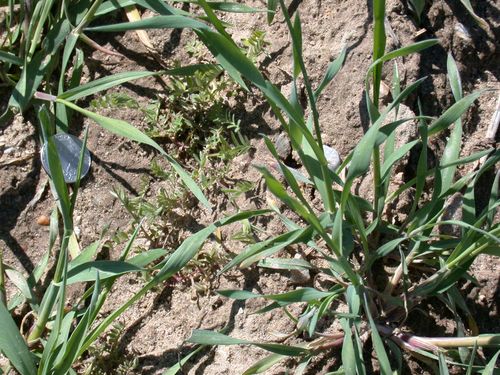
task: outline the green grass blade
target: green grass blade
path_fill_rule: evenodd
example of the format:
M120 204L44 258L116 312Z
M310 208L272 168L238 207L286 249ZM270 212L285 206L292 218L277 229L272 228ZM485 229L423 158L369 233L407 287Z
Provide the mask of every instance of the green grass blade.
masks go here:
M381 115L373 125L369 129L354 149L352 158L346 180L350 181L366 172L369 167L373 149L376 144L380 127L390 111L412 92L423 82L424 78L418 80L402 91L401 93Z
M208 6L212 9L216 11L228 12L233 13L256 13L267 12L267 9L262 9L251 7L247 5L234 2L229 2L211 1L207 2ZM198 1L188 1L191 3L195 3Z
M298 347L268 343L262 343L239 339L238 339L216 332L204 330L194 330L191 336L187 341L191 343L206 345L254 345L277 354L288 356L299 356L306 352L306 349Z
M275 258L266 258L261 260L258 264L259 267L272 269L285 270L308 270L314 268L310 263L303 259Z
M293 54L293 76L295 79L300 75L301 71L300 57L302 54L302 31L300 17L299 12L297 9L293 27L290 31L293 34L292 43L294 43Z
M471 4L470 0L460 0L463 5L478 24L479 26L485 30L489 30L489 26L485 20L477 15L474 10Z
M242 375L250 375L259 374L264 372L287 357L288 356L274 353L260 360L244 371Z
M2 302L0 302L0 325L1 329L0 340L0 350L9 360L16 369L22 375L34 375L37 373L34 360L26 344L10 314Z
M278 1L279 0L267 0L267 11L268 9L267 21L269 25L271 24L273 20L277 9Z
M344 47L337 58L329 64L326 73L324 77L317 88L314 93L315 99L319 98L323 91L329 84L337 74L340 70L344 64L347 53L347 49L348 48Z
M385 24L385 0L373 0L373 60L376 61L384 55L386 43ZM377 64L373 70L373 102L375 103L375 107L378 108L380 86L382 69L382 64Z
M486 90L480 90L472 94L467 95L458 101L449 108L435 121L429 126L429 137L445 129L459 119L462 115L470 106L474 101L478 99L480 95L490 90L484 89Z
M185 28L197 30L208 29L208 25L189 17L178 15L168 15L166 16L156 16L137 21L91 27L88 27L84 30L94 32L122 32L130 30L136 30L159 29L169 28L180 29Z
M0 61L20 66L24 65L23 64L23 60L11 53L0 50Z
M97 274L99 274L99 278L102 280L112 277L132 272L137 272L144 271L143 268L130 263L122 261L99 260L97 261L87 262L71 268L68 273L67 282L68 285L80 282L96 281Z
M58 206L63 217L64 223L64 227L71 230L72 226L71 208L71 204L69 196L68 188L65 181L57 150L53 138L49 137L47 140L47 152L50 177L52 182L51 186L55 189L55 193L57 197Z
M164 75L162 74L177 76L188 76L193 74L197 71L204 71L212 68L213 64L197 64L188 66L162 71L158 72L140 71L123 72L101 78L73 88L58 95L58 99L63 99L69 101L73 101L108 89L130 81L151 76Z
M449 375L449 372L445 357L442 351L440 351L438 355L439 361L438 359L439 367L439 374L442 375Z
M64 374L69 370L78 357L78 353L86 338L87 333L92 323L92 318L97 315L96 307L98 296L100 292L100 283L99 272L97 272L95 276L94 292L93 292L90 303L86 310L84 315L72 333L67 343L66 350L64 351L64 355L59 361L54 364L54 369L56 373Z
M455 122L441 159L439 164L447 164L453 162L459 157L460 153L462 138L462 124L459 117ZM462 99L462 90L460 76L455 62L449 53L447 62L448 70L448 76L454 97L457 102ZM441 192L447 191L452 184L456 168L452 166L444 169L441 171L442 175L442 179Z
M491 359L488 363L484 369L484 370L482 373L482 375L493 375L496 371L496 363L498 358L500 354L500 351L498 351Z
M237 300L245 300L262 297L262 295L251 292L244 290L218 290L217 293L225 297Z
M380 367L381 374L392 374L391 366L383 343L379 333L377 329L376 324L371 314L367 299L365 293L363 293L364 303L364 309L368 318L371 329L371 335L373 344L377 357Z
M251 263L259 260L258 256L265 251L269 257L269 250L271 254L293 244L301 242L306 242L311 238L313 231L311 226L304 229L296 229L270 239L251 245L245 249L228 263L218 274L221 274L234 267L239 264L243 267L250 265L245 261L248 259L252 259Z

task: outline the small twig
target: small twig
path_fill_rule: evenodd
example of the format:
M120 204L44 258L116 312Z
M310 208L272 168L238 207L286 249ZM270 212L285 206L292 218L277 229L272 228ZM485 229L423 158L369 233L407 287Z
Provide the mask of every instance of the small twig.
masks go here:
M27 155L9 160L0 163L0 168L6 167L6 166L22 164L26 162L27 161L32 159L34 155L33 153Z
M125 56L120 53L103 47L96 42L89 38L89 37L82 33L82 34L79 35L79 37L84 43L93 48L97 50L106 54L120 57L124 57Z

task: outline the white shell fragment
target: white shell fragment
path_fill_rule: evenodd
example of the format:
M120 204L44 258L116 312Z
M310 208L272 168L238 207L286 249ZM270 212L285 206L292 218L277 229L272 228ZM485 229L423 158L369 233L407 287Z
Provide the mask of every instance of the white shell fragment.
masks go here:
M324 150L325 157L328 163L328 167L331 171L335 172L336 169L340 166L341 162L340 156L338 152L333 148L329 146L325 145L323 147L323 152Z

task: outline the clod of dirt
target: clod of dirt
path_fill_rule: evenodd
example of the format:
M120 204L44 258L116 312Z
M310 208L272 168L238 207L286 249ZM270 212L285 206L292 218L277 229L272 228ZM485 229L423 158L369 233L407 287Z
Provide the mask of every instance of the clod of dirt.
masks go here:
M276 138L275 142L275 146L278 156L284 161L288 159L292 152L290 140L286 133L280 133Z
M451 196L446 200L445 205L444 211L442 216L442 220L462 220L462 215L463 197L461 193L457 192ZM461 227L457 225L446 224L439 226L439 231L443 234L450 235L458 237L461 235Z

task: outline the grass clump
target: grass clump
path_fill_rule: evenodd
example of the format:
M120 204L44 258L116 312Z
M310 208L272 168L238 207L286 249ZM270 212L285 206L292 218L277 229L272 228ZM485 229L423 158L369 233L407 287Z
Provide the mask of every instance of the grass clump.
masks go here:
M463 317L474 322L459 291L460 281L467 278L473 259L482 254L499 255L500 224L494 220L498 204L498 172L484 208L476 204L475 190L482 175L492 170L500 159L499 151L492 149L461 157L462 115L483 92L464 95L453 57L448 57L448 75L455 103L436 119L421 114L412 118L398 118L398 107L416 92L426 77L402 87L395 67L391 101L385 108L379 105L382 64L438 44L436 40L425 40L387 53L385 46L385 2L378 0L373 3L374 37L373 62L366 74L365 97L371 126L341 166L330 168L324 150L317 101L343 65L348 51L344 48L327 69L320 84L313 86L303 59L300 15L291 20L283 0L279 3L291 36L293 60L291 98L287 99L258 69L255 56L266 47L262 33L255 33L243 43L248 48L244 51L231 37L213 10L256 11L242 5L198 2L205 14L201 19L159 1L132 1L159 14L148 19L118 24L89 27L94 18L122 8L123 3L82 1L81 13L56 0L38 1L34 8L9 1L11 12L21 15L16 22L10 17L10 44L0 57L7 66L2 73L8 84L15 85L4 120L35 105L43 139L47 142L51 185L56 201L47 253L33 275L19 283L20 294L10 301L0 300L0 350L20 374L62 374L74 371L75 364L94 346L99 337L118 320L123 312L155 287L223 261L215 249L198 253L205 241L222 227L239 221L248 228L241 238L249 238L251 217L274 214L288 230L263 241L248 240L249 246L222 268L221 273L237 266L261 265L292 271L311 270L331 281L331 286L298 288L278 294L263 295L244 290L220 290L220 295L239 300L262 298L270 303L260 313L282 308L297 324L294 345L237 339L220 332L194 330L189 342L202 345L253 345L273 353L248 369L247 374L262 372L288 357L295 357L298 373L306 369L315 356L332 348L340 349L341 365L335 370L348 374L366 374L366 337L370 337L381 374L402 373L403 352L433 363L441 374L447 374L450 364L471 371L492 372L498 354L485 361L478 356L478 348L499 346L500 334L475 332L467 337ZM243 211L215 222L188 237L173 249L157 248L134 254L131 250L147 216L157 217L177 205L182 196L160 195L154 203L144 200L148 182L137 201L117 193L134 217L136 226L117 260L96 260L99 241L79 252L74 247L73 212L78 198L79 178L71 193L64 179L52 135L69 129L71 113L79 112L107 130L152 147L169 162L184 187L209 208L210 204L200 188L213 178L205 172L207 160L214 155L224 161L234 157L232 146L217 129L238 128L238 122L225 114L224 97L234 81L245 91L252 85L262 92L307 172L299 175L282 163L270 139L264 138L284 180L265 167L259 168L270 192L299 218L293 221L276 208L257 211ZM88 32L115 32L152 28L191 28L219 64L204 63L153 72L125 72L80 85L83 52L77 48L77 41L88 42ZM147 135L124 121L110 118L77 106L76 101L131 80L154 75L172 76L166 99L173 106L166 112L161 102L142 110L150 126ZM457 337L423 337L406 330L406 318L431 298L438 298L452 311L457 322ZM138 272L145 274L146 283L128 300L105 317L99 316L115 282L123 275ZM189 174L159 145L164 137L174 141L186 138L188 153L201 152L199 172ZM391 191L394 165L413 149L420 150L415 177ZM413 202L403 223L387 220L386 208L398 195L412 190ZM444 152L435 166L427 165L427 147L430 137L451 128ZM35 319L24 338L10 312L25 301ZM397 148L395 144L396 129L409 121L418 122L419 138ZM276 256L281 249L298 245L308 248L321 265L313 263L311 259L292 259ZM463 196L462 219L443 219L449 197L459 193ZM373 178L372 200L355 195L353 187L358 179L371 171ZM33 296L53 254L55 263L54 276L40 300ZM138 107L135 101L120 95L103 97L93 105ZM86 284L85 290L78 302L66 307L67 287L75 283ZM397 262L382 281L373 278L376 268ZM315 207L304 193L304 184L317 191L321 201ZM476 169L456 178L457 166L480 161ZM308 109L303 109L297 95L299 79L304 83ZM307 306L300 316L290 315L286 307L296 302ZM338 323L335 333L323 331L319 323L334 318ZM249 188L243 184L227 191L234 198ZM456 233L442 234L440 226L455 225ZM4 270L0 268L0 290L3 294ZM278 4L270 1L267 8L274 10ZM219 76L226 71L233 81ZM341 303L348 312L334 309ZM425 183L429 178L433 182L429 190ZM181 365L169 369L173 374Z

